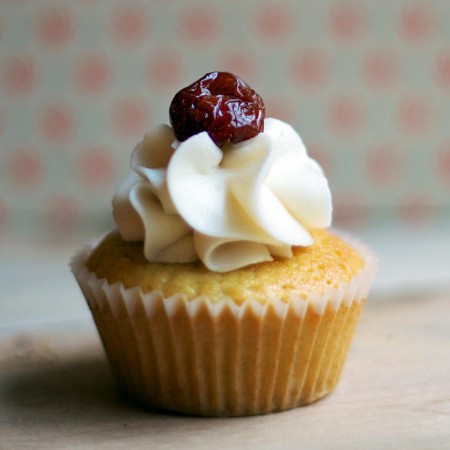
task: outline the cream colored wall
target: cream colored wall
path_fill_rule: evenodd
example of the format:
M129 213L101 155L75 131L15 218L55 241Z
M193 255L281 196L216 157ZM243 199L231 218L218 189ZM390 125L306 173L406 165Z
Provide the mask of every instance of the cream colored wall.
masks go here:
M326 169L334 196L336 224L363 227L379 219L407 226L448 220L450 205L450 16L448 3L438 0L417 2L329 1L163 1L29 0L1 2L0 14L0 229L8 231L38 229L64 233L87 227L105 228L110 225L109 202L117 184L126 172L130 152L146 130L161 122L168 122L168 105L175 92L205 73L215 69L236 72L264 97L269 115L288 120L299 130L310 150Z

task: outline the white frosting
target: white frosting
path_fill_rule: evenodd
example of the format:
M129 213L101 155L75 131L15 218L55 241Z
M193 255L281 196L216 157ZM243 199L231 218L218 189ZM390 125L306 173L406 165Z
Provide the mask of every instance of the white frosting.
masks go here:
M272 256L291 257L291 246L308 246L314 242L309 229L327 227L331 221L331 196L327 182L319 165L308 156L302 140L292 127L279 120L267 118L264 124L264 132L249 140L219 149L205 132L195 135L181 143L177 141L170 126L163 125L147 135L134 151L131 160L132 172L119 188L113 199L113 213L122 237L129 241L144 241L144 255L149 261L175 263L191 262L200 259L210 271L225 272L254 263L272 260Z

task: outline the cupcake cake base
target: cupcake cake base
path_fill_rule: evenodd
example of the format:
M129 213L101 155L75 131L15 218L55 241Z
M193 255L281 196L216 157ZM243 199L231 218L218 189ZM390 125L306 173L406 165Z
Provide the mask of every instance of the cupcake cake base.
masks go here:
M235 299L228 297L214 298L210 295L201 294L191 298L184 293L165 294L161 288L152 290L142 289L142 282L134 288L104 275L100 277L88 267L87 262L98 245L92 245L80 252L72 261L72 269L86 298L96 324L107 355L119 384L138 402L181 413L205 416L238 416L253 415L285 410L314 402L332 391L338 383L360 312L374 273L374 260L370 251L360 244L352 241L351 246L363 261L360 268L345 281L334 280L322 289L292 289L283 297L268 293L267 299L255 298Z

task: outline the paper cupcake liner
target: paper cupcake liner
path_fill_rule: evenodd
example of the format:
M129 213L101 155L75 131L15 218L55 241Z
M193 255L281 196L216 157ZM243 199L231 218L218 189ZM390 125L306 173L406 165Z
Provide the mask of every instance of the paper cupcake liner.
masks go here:
M230 298L215 302L204 296L189 300L182 293L166 298L158 291L143 293L139 287L127 289L120 283L110 284L104 279L99 279L85 267L85 262L97 242L92 243L77 254L71 262L71 267L90 308L109 360L120 385L139 402L162 408L190 414L209 416L239 416L281 411L312 402L329 393L337 385L361 308L372 281L376 266L373 254L362 244L345 238L366 260L365 267L348 283L341 283L337 289L329 287L323 295L313 294L307 300L293 296L287 302L274 298L263 305L252 298L239 305Z

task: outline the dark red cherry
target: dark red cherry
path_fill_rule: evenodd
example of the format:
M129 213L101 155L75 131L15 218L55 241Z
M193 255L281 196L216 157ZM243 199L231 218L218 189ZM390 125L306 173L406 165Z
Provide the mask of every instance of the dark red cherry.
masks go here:
M211 138L217 145L221 146L228 142L237 143L254 137L264 129L265 108L261 97L242 80L231 73L223 72L210 72L192 84L179 91L172 100L169 111L171 124L178 140L183 141L200 132L207 131Z

